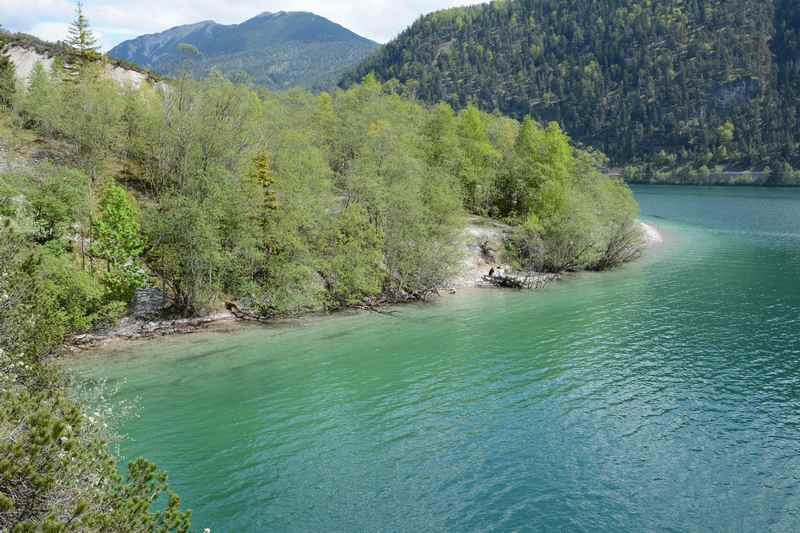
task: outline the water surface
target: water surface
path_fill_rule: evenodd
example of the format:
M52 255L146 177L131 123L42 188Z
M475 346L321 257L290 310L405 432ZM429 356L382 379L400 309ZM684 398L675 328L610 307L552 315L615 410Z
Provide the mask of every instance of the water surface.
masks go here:
M205 334L128 346L83 362L77 369L82 376L107 378L121 387L117 400L139 399L139 418L129 418L120 429L131 437L121 448L127 459L147 455L170 473L172 485L194 511L194 526L220 531L800 531L800 191L735 188L689 188L649 186L635 189L645 217L663 229L668 241L639 262L613 273L583 276L536 293L484 291L456 295L431 306L403 307L395 318L374 314L345 315L274 328L249 328L235 335Z

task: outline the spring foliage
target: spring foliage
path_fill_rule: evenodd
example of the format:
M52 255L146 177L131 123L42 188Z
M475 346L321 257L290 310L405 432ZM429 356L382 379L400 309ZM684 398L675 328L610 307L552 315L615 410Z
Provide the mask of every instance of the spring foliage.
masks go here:
M0 462L0 529L60 531L64 530L185 531L189 518L152 463L135 461L124 480L117 474L102 433L64 392L60 376L44 360L68 336L114 320L128 303L135 288L155 281L169 292L175 315L189 316L218 308L227 300L243 301L260 317L279 317L373 303L425 299L449 281L461 266L466 215L472 213L503 219L519 228L511 242L511 257L519 266L554 271L584 268L609 268L629 258L637 207L627 186L600 173L601 155L576 149L556 123L521 122L468 107L457 113L447 103L428 108L369 77L346 91L316 95L302 91L270 93L214 75L202 82L181 78L167 86L118 87L106 79L88 62L75 72L35 70L28 88L13 95L12 111L2 116L17 128L12 134L35 134L55 162L0 175L0 364L3 368L0 446Z

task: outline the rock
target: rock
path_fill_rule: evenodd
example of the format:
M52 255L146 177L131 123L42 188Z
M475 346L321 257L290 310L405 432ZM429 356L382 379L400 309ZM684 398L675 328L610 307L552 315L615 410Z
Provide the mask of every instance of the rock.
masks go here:
M486 275L492 267L496 266L498 259L498 254L503 250L506 234L511 231L511 227L489 219L471 216L463 237L465 247L464 256L457 275L451 280L448 288L471 288L488 286L481 278Z
M640 221L640 225L645 243L645 246L648 247L663 243L664 240L662 235L658 229L654 226Z
M135 320L142 321L152 321L161 318L169 308L171 303L167 295L161 289L155 288L143 288L135 291L131 304L131 314Z
M33 46L17 43L13 43L5 48L5 53L14 65L16 77L20 83L27 85L38 63L46 71L51 73L55 60L51 52L36 50ZM121 86L127 86L135 88L141 87L145 82L152 81L150 75L110 63L102 63L106 77Z

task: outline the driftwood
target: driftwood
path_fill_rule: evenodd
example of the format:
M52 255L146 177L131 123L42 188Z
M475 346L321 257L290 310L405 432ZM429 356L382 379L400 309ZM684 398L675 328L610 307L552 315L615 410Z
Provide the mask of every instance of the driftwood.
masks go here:
M524 287L522 280L514 277L500 276L482 276L483 281L490 283L496 287L518 289L523 289Z
M226 302L225 307L236 319L246 321L263 322L267 322L271 320L267 317L264 317L242 309L236 304L232 302Z
M499 275L491 276L483 276L482 280L496 287L504 288L508 288L520 290L525 289L535 290L544 288L552 282L560 279L560 274L536 274L523 277Z

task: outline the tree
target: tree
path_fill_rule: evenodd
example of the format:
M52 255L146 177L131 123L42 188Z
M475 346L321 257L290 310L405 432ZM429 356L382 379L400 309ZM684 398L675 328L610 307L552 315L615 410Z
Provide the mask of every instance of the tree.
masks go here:
M425 151L428 164L435 167L440 167L453 172L460 157L460 148L457 134L455 114L451 106L446 103L440 103L431 109L430 115L423 128L423 134L425 142Z
M110 179L104 187L98 208L98 214L92 226L93 241L89 251L93 256L106 262L106 272L103 280L112 299L126 302L130 301L134 290L144 285L146 281L146 275L137 261L144 249L144 242L141 235L139 211L135 200L120 186Z
M472 212L486 212L491 191L491 184L494 179L494 166L499 156L489 139L484 117L476 106L469 106L458 115L457 127L460 140L462 157L458 165L458 174L461 181L465 200L465 206Z
M0 108L6 108L11 107L16 90L16 78L14 65L6 54L1 51L4 46L4 42L0 38Z
M100 74L100 65L90 64L84 66L72 83L62 83L63 90L64 108L61 112L59 128L64 136L71 140L77 149L78 160L95 184L100 169L118 147L123 136L122 119L124 108L118 85Z
M327 291L335 307L342 307L358 303L367 297L379 294L382 288L383 277L382 258L383 234L370 223L367 210L357 203L350 203L337 218L330 235L326 240L322 251L324 255L324 265L322 273Z
M27 92L21 100L22 114L28 126L37 128L47 136L54 136L62 124L62 115L65 109L62 85L43 67L41 63L37 63L32 71Z
M149 222L147 230L148 239L151 244L146 256L151 268L171 291L177 311L185 316L193 316L203 311L218 295L222 284L224 257L220 244L219 225L217 206L212 198L204 200L194 195L173 193L161 198L158 207L151 210L146 218Z
M261 227L266 223L264 218L268 217L269 213L277 209L277 196L274 190L275 177L273 173L271 156L267 150L261 150L254 159L248 174L248 178L256 184L261 190L263 196L262 200Z
M68 30L69 38L67 43L78 52L82 59L94 59L98 56L99 47L96 39L90 27L88 19L84 13L82 0L78 0L76 7L75 16Z

